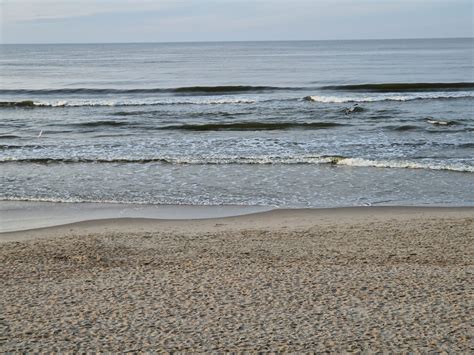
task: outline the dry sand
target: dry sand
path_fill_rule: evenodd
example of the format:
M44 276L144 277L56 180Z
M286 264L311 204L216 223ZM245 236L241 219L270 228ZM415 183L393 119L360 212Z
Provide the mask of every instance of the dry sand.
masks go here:
M329 210L282 210L247 216L206 220L168 221L125 219L82 222L70 225L0 235L0 342L0 352L171 351L367 351L472 352L472 251L474 231L474 208L354 208Z

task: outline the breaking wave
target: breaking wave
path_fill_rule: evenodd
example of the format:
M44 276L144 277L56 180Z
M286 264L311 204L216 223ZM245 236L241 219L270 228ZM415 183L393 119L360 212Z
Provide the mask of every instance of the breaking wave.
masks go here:
M59 101L33 101L29 100L23 101L0 102L0 108L25 108L29 109L34 108L88 107L102 107L141 106L181 105L208 105L231 104L252 104L257 101L253 99L243 98L217 98L215 99L192 99L170 100L89 100Z
M392 168L416 169L437 170L441 170L463 172L467 172L474 173L474 166L464 164L456 163L451 164L443 163L421 162L416 162L404 160L375 160L359 158L344 158L339 161L335 164L348 166L361 167Z
M23 101L14 101L0 102L0 108L18 107L31 108L39 105L33 101L29 100L25 100Z
M312 102L331 103L362 103L386 101L404 101L423 100L446 99L453 99L474 97L474 93L462 91L460 92L451 92L435 93L431 92L423 93L400 95L389 95L355 96L337 96L315 95L303 97L303 100Z
M259 99L256 97L229 97L187 98L183 97L181 98L162 98L158 100L154 98L132 99L118 99L114 100L106 99L79 99L48 101L38 100L6 101L0 102L0 108L22 108L26 109L41 108L93 107L115 107L138 106L156 106L179 105L212 105L235 104L254 104L258 102L289 101L301 101L301 99L293 98L271 98ZM304 96L303 101L327 103L362 103L386 101L403 101L424 100L447 99L474 98L474 93L469 91L460 91L456 92L431 92L411 94L393 95L382 94L376 95L338 96L318 95Z
M356 158L339 156L325 156L303 155L301 156L221 156L199 157L169 157L131 158L112 158L108 159L96 158L38 158L4 158L0 159L0 163L25 163L48 164L100 163L114 163L118 164L131 163L140 164L153 163L172 164L195 165L224 165L228 164L243 165L251 164L258 165L281 164L324 164L340 166L387 168L410 169L443 170L449 171L474 173L474 166L462 163L444 163L420 161L396 160Z

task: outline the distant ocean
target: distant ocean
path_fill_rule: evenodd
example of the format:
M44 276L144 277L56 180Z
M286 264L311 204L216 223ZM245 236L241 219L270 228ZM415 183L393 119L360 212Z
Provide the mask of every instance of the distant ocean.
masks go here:
M288 207L328 207L374 205L474 205L474 102L473 39L442 39L438 40L403 40L133 44L17 45L0 45L0 200L211 205L258 205Z

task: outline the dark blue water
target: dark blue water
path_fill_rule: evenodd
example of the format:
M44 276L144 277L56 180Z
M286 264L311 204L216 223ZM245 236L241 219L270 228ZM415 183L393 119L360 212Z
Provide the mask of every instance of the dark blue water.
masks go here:
M329 207L378 204L393 205L474 205L473 39L427 40L150 44L59 45L4 45L0 47L0 200L137 202L159 204L226 204Z

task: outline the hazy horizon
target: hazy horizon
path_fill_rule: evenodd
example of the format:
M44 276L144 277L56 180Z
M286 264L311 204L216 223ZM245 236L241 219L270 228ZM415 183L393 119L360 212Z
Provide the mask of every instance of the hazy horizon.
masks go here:
M211 40L181 41L167 41L145 42L135 41L137 42L52 42L30 43L0 43L0 45L89 45L100 44L104 45L111 44L120 44L124 45L129 44L187 44L200 43L204 44L209 43L249 43L256 42L254 43L265 42L333 42L356 41L398 41L405 40L409 41L424 40L448 40L452 39L456 40L465 39L470 39L474 40L474 36L470 37L441 37L397 38L368 38L346 39L304 39L282 40L275 39L271 40Z
M72 0L68 1L48 0L0 0L0 16L1 20L0 37L3 44L132 43L232 42L263 41L304 41L351 40L412 39L473 38L473 6L470 0L361 0L356 2L347 0L297 0L293 1L279 0L221 0L181 1L163 0L159 1L141 0L134 1L124 0Z

